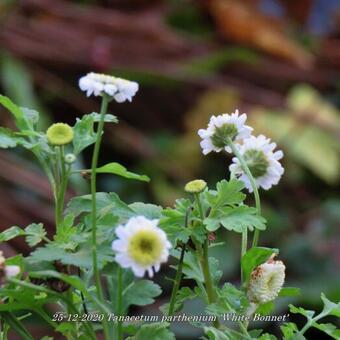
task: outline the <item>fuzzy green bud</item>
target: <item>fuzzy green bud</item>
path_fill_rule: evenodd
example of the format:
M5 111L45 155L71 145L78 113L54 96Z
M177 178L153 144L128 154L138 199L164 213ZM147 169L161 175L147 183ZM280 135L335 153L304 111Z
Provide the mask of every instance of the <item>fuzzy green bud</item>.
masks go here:
M76 158L77 157L73 154L71 153L67 153L69 154L66 154L64 159L66 163L71 164L75 162Z
M203 191L207 186L207 183L203 180L198 179L188 182L185 186L185 191L189 193L199 193Z
M74 135L72 127L67 124L63 123L57 123L52 125L51 125L48 129L46 133L47 137L49 143L53 145L60 145L58 146L64 145L70 143L73 139L73 135Z

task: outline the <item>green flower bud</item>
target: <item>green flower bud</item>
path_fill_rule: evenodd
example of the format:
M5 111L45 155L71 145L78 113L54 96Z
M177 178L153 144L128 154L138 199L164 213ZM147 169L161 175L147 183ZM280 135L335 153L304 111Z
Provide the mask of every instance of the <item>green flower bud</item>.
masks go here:
M63 123L58 123L51 125L48 129L46 133L47 137L49 143L53 145L64 145L70 143L73 139L73 131L72 127L67 124Z
M203 191L206 188L207 184L204 180L203 180L197 179L199 180L194 180L187 183L184 188L186 192L191 193L199 193Z
M71 164L75 162L76 158L77 157L73 154L71 153L67 153L69 154L66 154L64 159L66 163Z

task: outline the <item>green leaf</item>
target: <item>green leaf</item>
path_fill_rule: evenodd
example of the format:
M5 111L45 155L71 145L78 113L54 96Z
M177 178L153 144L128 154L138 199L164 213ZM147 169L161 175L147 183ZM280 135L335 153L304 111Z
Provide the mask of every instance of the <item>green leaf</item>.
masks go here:
M209 338L209 340L241 340L241 337L236 334L238 333L230 333L232 332L228 330L222 331L217 329L213 327L204 327L204 331L205 333Z
M107 212L111 212L120 217L120 219L125 220L135 215L134 211L126 204L122 201L120 199L118 195L114 193L96 193L97 207L98 215L103 216ZM85 195L72 198L69 202L67 206L66 212L72 214L76 217L83 213L87 213L92 211L91 195Z
M182 309L183 305L186 300L191 300L197 297L198 295L197 291L195 292L191 289L188 287L182 287L177 293L175 303L174 313L178 312ZM166 303L160 307L161 312L165 315L167 316L168 314L169 307L170 303Z
M311 320L313 317L315 313L315 311L309 310L305 310L304 308L300 307L295 307L295 306L290 304L289 306L290 312L296 314L300 314L304 316L309 320Z
M185 221L187 213L190 211L191 205L191 201L187 199L179 199L175 201L175 206L173 209L171 208L164 209L162 212L163 217L160 221L160 225L164 230L167 234L172 244L176 245L178 241L185 243L187 243L191 234L189 228L185 228Z
M297 296L301 294L300 289L301 288L291 287L283 287L279 293L279 297L292 297Z
M138 215L142 215L150 219L160 219L162 215L162 207L157 205L152 204L148 204L140 202L136 202L129 205L129 207Z
M149 176L143 175L139 175L135 173L128 171L125 167L118 163L114 162L112 162L96 169L96 173L103 173L114 174L125 178L149 182L150 180Z
M13 103L8 97L1 95L0 96L0 104L2 104L14 117L17 126L19 130L23 130L28 129L28 127L24 117L24 114L20 107Z
M118 118L115 116L111 114L105 114L104 121L110 123L118 123ZM101 115L100 114L96 112L92 112L92 113L88 115L93 118L94 122L99 122L101 117Z
M140 280L132 283L125 289L123 293L124 305L127 307L133 305L143 306L151 304L155 301L154 298L161 294L162 291L159 285L149 280Z
M84 115L81 119L77 118L77 120L73 128L74 133L73 146L74 148L73 153L76 155L89 146L95 143L96 139L96 134L94 130L94 123L99 121L100 117L99 113L91 113L93 114ZM105 122L117 122L117 119L112 115L105 115Z
M325 333L331 337L337 340L339 340L340 338L340 329L339 329L334 325L330 323L325 323L319 324L315 322L313 323L313 327L314 327Z
M256 309L256 313L262 315L270 315L273 311L275 307L275 305L273 301L270 301L266 303L261 305Z
M338 317L340 317L340 302L336 304L329 300L328 300L326 296L322 292L321 297L321 298L324 304L324 308L323 309L322 314L332 315Z
M46 235L46 232L44 228L42 223L36 224L37 223L33 223L26 227L25 230L26 237L25 239L29 246L32 247L33 247L42 241Z
M138 331L134 336L128 338L128 340L174 340L176 339L174 333L173 333L168 329L169 325L169 323L153 323L151 324L146 324L142 325L140 329Z
M6 128L0 127L0 148L13 148L17 146L19 138L18 138L12 130Z
M207 200L213 209L217 209L224 206L229 205L240 204L245 198L247 196L240 191L244 188L244 182L234 179L233 179L228 182L227 180L223 180L217 183L216 187L217 191L210 190L205 193Z
M259 265L265 262L269 259L272 254L278 254L278 249L261 247L254 247L247 251L244 255L241 260L241 264L244 280L247 284L248 283L252 271Z
M225 283L222 288L216 290L218 298L216 303L209 305L206 309L208 313L218 316L222 314L230 312L235 311L240 314L244 313L246 309L249 305L247 298L244 292L238 289L230 283Z
M264 230L266 221L263 217L258 215L256 209L245 205L235 207L224 207L217 210L212 211L208 217L204 221L209 231L214 231L218 229L220 225L231 231L235 231L241 233L247 228L252 232L255 228L260 230Z
M16 226L14 226L0 233L0 242L5 242L10 240L18 236L22 236L25 235L25 231L20 228Z
M281 330L284 336L283 339L286 340L305 340L305 337L299 333L298 329L295 323L293 323L289 322L291 323L286 323L281 326L280 327Z

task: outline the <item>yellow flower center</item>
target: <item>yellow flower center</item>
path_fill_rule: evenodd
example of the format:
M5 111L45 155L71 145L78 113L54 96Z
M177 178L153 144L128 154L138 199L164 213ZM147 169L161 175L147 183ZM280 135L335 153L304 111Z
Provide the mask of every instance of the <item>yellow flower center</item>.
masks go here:
M61 123L56 123L49 127L49 128L46 133L47 137L49 143L53 145L62 145L70 143L73 139L73 131L72 127L67 124Z
M163 248L163 243L158 234L152 231L148 230L141 230L131 237L128 248L128 253L133 260L139 264L143 266L148 266L152 265L158 261L161 255Z

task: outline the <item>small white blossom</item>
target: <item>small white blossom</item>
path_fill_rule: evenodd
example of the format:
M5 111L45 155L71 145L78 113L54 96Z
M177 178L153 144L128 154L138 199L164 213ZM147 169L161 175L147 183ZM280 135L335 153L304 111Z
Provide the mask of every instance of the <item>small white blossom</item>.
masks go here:
M18 275L20 272L20 267L15 265L8 265L5 267L5 271L6 277L12 277Z
M16 265L6 265L5 262L5 258L2 251L0 251L0 283L2 284L5 279L8 278L18 275L20 272L20 267Z
M272 258L265 263L260 265L251 273L251 277L249 282L248 291L248 297L251 302L257 304L264 304L275 299L278 295L284 283L285 279L285 266L282 261L276 261Z
M224 114L217 116L211 116L207 129L200 129L197 134L203 139L200 143L202 150L203 154L206 155L212 151L219 152L225 150L228 152L232 152L231 148L228 145L228 138L235 142L241 141L244 139L249 137L253 129L245 124L247 117L248 116L244 113L240 115L238 110L236 110L235 113L229 114Z
M136 277L143 277L147 270L149 277L153 276L154 272L158 272L161 264L167 261L169 254L169 250L171 246L164 231L158 227L158 220L149 220L143 216L131 217L126 224L118 226L115 231L118 239L112 242L112 248L116 253L115 261L123 268L131 268Z
M262 135L256 137L252 136L244 140L242 145L237 146L240 153L243 157L249 168L255 180L257 187L261 187L266 190L270 189L274 185L278 184L279 181L284 172L284 169L279 161L283 156L283 152L280 150L273 152L276 147L276 143L271 143L269 139ZM250 180L243 170L237 157L232 158L233 163L229 168L231 172L232 172L244 182L249 192L253 191Z
M138 83L120 78L103 74L100 74L91 72L79 79L79 86L82 91L85 91L87 96L93 95L96 96L101 96L105 93L107 95L112 97L119 103L125 102L126 100L131 101L133 96L135 95L139 88Z
M69 153L65 155L64 159L66 163L71 164L75 162L76 161L76 157L73 153Z

